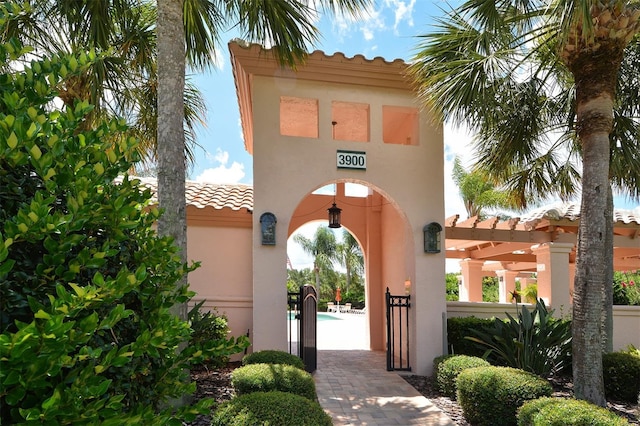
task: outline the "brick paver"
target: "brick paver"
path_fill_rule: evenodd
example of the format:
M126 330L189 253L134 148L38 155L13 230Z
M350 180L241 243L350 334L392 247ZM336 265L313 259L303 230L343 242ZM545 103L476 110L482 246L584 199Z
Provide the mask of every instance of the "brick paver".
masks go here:
M456 426L453 421L401 377L398 373L386 371L386 356L384 352L376 352L364 350L318 350L318 367L314 375L319 401L323 408L332 416L335 426L355 425L360 426L427 425Z

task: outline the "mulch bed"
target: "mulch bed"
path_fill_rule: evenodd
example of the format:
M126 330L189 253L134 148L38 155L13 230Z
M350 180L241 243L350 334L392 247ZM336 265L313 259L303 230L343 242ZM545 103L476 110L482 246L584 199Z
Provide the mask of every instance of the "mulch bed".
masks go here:
M231 362L224 367L212 369L202 366L195 368L191 371L191 378L197 383L197 389L193 399L212 398L219 403L230 400L234 395L234 391L231 385L231 374L234 369L240 366L240 362ZM408 375L403 378L445 413L459 426L471 426L464 418L462 410L456 401L441 395L431 377ZM632 425L640 425L640 409L638 405L619 401L608 401L608 408L620 416L627 418ZM573 393L573 386L569 377L550 380L554 388L553 396L560 397L571 397ZM185 426L210 426L210 419L205 416L200 416L191 423L184 423Z

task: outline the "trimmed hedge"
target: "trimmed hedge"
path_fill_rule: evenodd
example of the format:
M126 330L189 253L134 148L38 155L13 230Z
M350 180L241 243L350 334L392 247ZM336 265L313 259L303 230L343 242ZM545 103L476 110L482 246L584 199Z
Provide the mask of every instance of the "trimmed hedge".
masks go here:
M322 409L319 403L300 396L289 393L277 391L270 392L256 392L236 397L230 401L224 403L213 413L211 426L249 426L258 425L281 426L329 426L333 425L331 417Z
M304 362L297 356L283 351L275 350L264 350L256 352L244 356L242 360L242 365L257 364L281 364L294 366L302 370L305 370Z
M475 335L470 330L485 330L494 324L494 320L474 317L455 317L447 319L447 338L450 351L455 354L482 357L486 349L480 348L473 342L464 337Z
M464 370L457 377L457 398L467 421L477 426L507 426L516 425L517 420L516 416L518 408L526 401L552 395L552 387L547 381L531 373L508 367L489 366L472 368Z
M477 367L490 366L489 362L481 358L464 355L446 355L448 356L439 357L434 360L434 370L436 373L436 381L439 391L444 395L454 399L456 398L456 384L458 375L465 369Z
M518 426L581 426L585 425L594 426L619 426L630 425L627 420L618 416L606 409L581 400L544 397L526 402L522 405L517 414Z
M617 400L621 400L634 403L638 402L640 394L640 357L628 352L615 352L611 353L605 353L602 358L605 393L606 397Z
M235 369L232 373L231 378L231 382L234 388L239 395L255 392L281 391L296 394L311 400L317 400L317 395L314 380L310 373L290 365L276 364L266 364L251 364Z

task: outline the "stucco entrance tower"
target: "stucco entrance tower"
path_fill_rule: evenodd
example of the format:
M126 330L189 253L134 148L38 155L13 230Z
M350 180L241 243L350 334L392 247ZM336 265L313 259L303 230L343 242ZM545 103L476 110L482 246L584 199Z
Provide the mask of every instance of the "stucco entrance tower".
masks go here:
M306 63L293 70L280 68L269 50L232 41L230 49L241 114L246 149L253 157L254 200L253 221L253 350L287 348L286 320L287 238L300 226L309 221L327 218L327 209L334 201L333 196L313 195L313 190L334 183L337 189L336 202L342 209L342 224L360 241L365 257L367 292L366 297L371 349L384 350L385 344L384 292L388 286L392 294L410 293L411 363L415 374L430 374L433 357L443 354L443 315L445 311L445 263L444 244L439 253L425 253L423 229L430 222L444 223L443 169L443 134L441 124L420 110L405 74L406 64L400 60L388 62L379 57L369 61L360 55L350 59L339 53L330 56L318 51L311 53ZM260 216L271 212L276 218L274 241L263 242ZM369 196L354 199L344 192L345 183L358 183L369 187Z

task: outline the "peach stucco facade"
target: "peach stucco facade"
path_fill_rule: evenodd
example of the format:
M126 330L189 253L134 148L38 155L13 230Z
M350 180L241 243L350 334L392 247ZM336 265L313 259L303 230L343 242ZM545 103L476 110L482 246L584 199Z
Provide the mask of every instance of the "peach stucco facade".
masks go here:
M393 294L405 294L405 280L411 280L411 354L413 371L419 374L429 374L433 358L443 353L442 317L446 310L444 292L444 253L426 254L423 248L423 226L431 222L442 223L444 215L443 174L443 134L441 125L419 108L410 84L404 74L406 65L401 61L387 62L380 58L368 60L361 57L347 58L340 54L330 56L315 51L295 72L280 68L269 52L255 45L247 46L232 42L230 48L237 87L246 147L253 156L254 198L252 263L253 267L253 350L272 348L285 350L287 346L286 323L286 239L301 225L312 220L325 220L334 197L311 194L317 189L333 183L337 189L335 203L342 208L342 224L359 240L364 253L366 272L366 300L371 349L382 350L385 346L384 294L387 286ZM265 212L273 213L277 219L275 245L262 245L259 218ZM366 155L366 169L338 168L337 151L357 151ZM369 187L369 196L364 198L347 197L343 190L345 182L353 182ZM391 134L395 132L404 132L400 138Z

